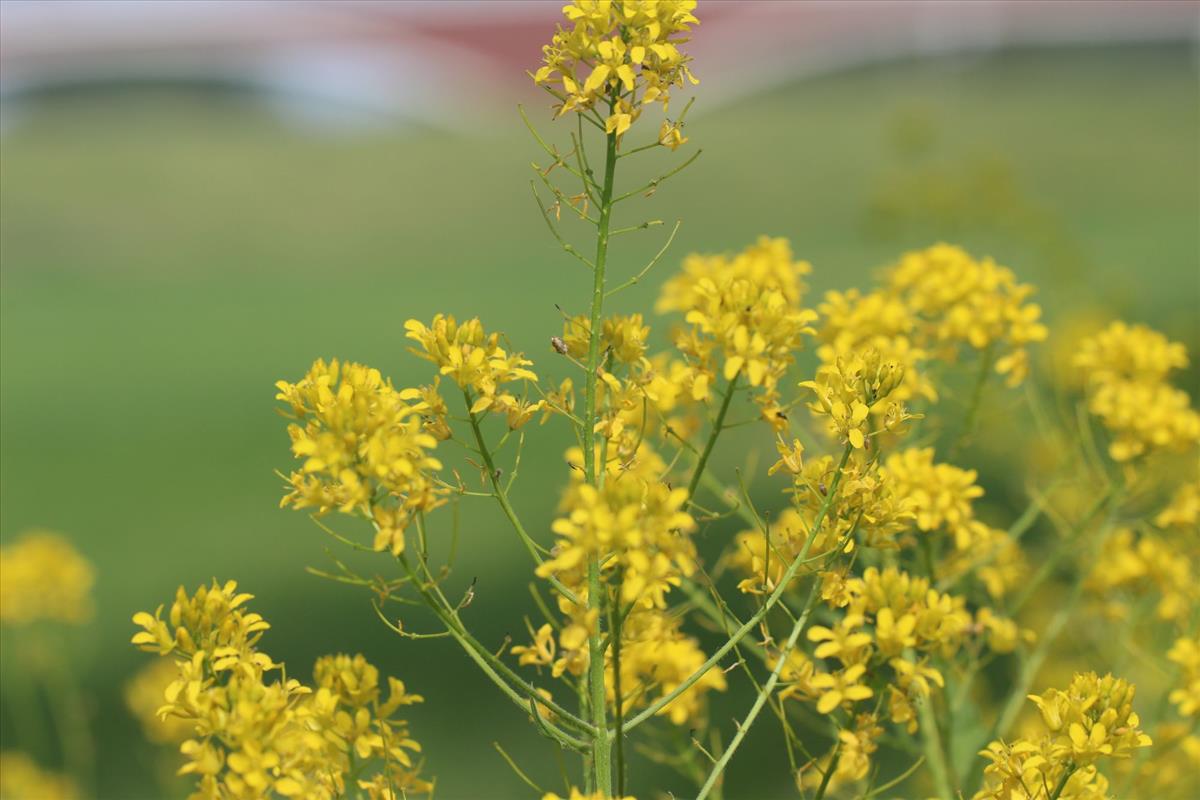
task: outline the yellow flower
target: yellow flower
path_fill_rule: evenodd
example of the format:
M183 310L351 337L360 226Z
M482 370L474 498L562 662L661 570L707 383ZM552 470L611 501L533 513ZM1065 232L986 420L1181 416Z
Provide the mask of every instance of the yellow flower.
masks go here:
M856 664L839 672L816 674L809 683L819 696L816 708L819 713L827 715L843 704L851 704L872 697L874 693L871 688L859 683L866 671L866 665Z
M620 570L622 577L622 601L663 608L665 592L678 583L680 575L689 575L695 570L695 549L689 535L696 527L695 521L684 509L687 499L687 489L670 487L659 480L661 461L647 452L641 459L637 468L621 471L621 465L609 465L613 473L600 489L583 483L576 472L562 504L566 515L554 521L551 529L560 537L551 557L536 569L539 576L577 572L591 558L606 558L606 570Z
M534 635L532 646L515 646L511 648L511 654L519 656L518 665L529 665L546 666L554 662L556 650L552 627L548 624L543 624Z
M1161 619L1174 620L1186 619L1191 614L1200 595L1196 583L1191 558L1181 557L1181 547L1158 533L1146 532L1137 537L1131 528L1119 528L1104 540L1099 554L1087 578L1087 588L1105 598L1126 591L1141 596L1158 594L1156 613Z
M26 624L44 619L74 624L84 624L94 615L90 592L95 579L93 567L66 538L54 533L36 530L25 533L14 541L0 548L0 619L5 624Z
M914 634L917 621L917 617L913 614L904 614L898 617L891 608L882 608L876 616L875 639L881 653L886 656L897 656L907 649L915 646L917 642Z
M871 635L859 629L865 621L861 615L848 614L833 629L823 626L812 626L808 631L807 636L810 641L822 643L814 650L814 656L819 659L836 657L846 665L858 664L866 661L872 639Z
M82 796L77 787L70 778L52 773L42 769L35 761L23 753L11 751L0 752L0 798L15 800L77 800Z
M1020 629L1015 621L998 615L989 608L981 608L977 614L977 621L987 635L988 647L995 652L1002 653L1012 652L1022 642L1031 642L1035 635L1030 631Z

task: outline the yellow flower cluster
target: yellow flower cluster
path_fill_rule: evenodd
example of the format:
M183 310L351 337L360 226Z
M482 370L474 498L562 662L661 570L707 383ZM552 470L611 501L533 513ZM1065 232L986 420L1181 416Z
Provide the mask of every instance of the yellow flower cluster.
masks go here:
M559 538L550 558L536 569L540 577L558 576L581 601L578 605L560 596L558 606L567 620L556 640L549 623L533 633L533 644L511 648L521 665L549 666L554 676L583 674L589 664L588 637L598 618L581 603L588 596L585 569L589 557L599 558L604 577L621 588L612 601L622 608L621 643L621 692L627 709L644 705L673 690L705 662L706 657L695 639L682 633L682 618L667 611L666 594L695 570L695 548L689 536L696 523L684 509L687 490L670 488L659 480L667 466L645 447L631 463L608 462L605 482L599 489L582 482L577 469L561 504L566 514L552 525ZM678 725L694 719L701 713L704 692L726 688L723 672L713 668L661 712ZM605 657L608 701L616 703L616 674L611 643ZM568 453L568 461L577 464L582 457L578 449Z
M976 621L967 609L964 598L935 591L927 578L911 575L891 566L882 571L871 566L861 577L846 578L835 574L827 575L823 595L828 606L845 608L843 615L830 626L812 626L808 632L809 641L818 642L813 654L816 659L837 659L839 669L822 673L802 654L793 653L787 669L791 679L781 695L816 700L817 711L823 714L874 696L876 691L866 681L889 687L888 707L892 722L905 724L910 732L917 730L915 699L929 695L932 685L943 686L942 674L929 664L929 655L952 656L976 630L1002 630L1012 624L984 608ZM988 644L1001 652L1009 642L991 635Z
M822 321L817 333L820 344L815 352L825 366L833 366L839 357L851 355L868 347L877 350L884 361L897 363L903 370L903 379L893 392L894 400L906 402L919 398L935 402L938 397L936 389L924 371L928 353L914 342L918 331L917 319L900 297L882 290L863 294L855 288L845 292L829 291L818 308Z
M698 375L692 382L694 396L703 400L719 372L728 382L740 377L759 390L755 395L766 420L779 430L787 425L779 405L779 384L803 342L802 336L814 334L815 312L799 307L804 285L800 277L812 271L809 263L795 260L789 243L783 239L763 237L737 255L691 255L685 259L681 273L667 282L656 305L657 312L682 312L691 327L678 333L675 345Z
M977 350L989 349L996 356L995 367L999 374L1006 375L1008 385L1014 386L1023 381L1028 371L1027 344L1046 340L1048 329L1040 322L1041 310L1037 304L1027 302L1035 290L1031 285L1018 283L1012 271L988 258L977 260L961 248L946 244L938 244L923 250L906 253L888 270L887 283L889 291L900 298L917 320L916 343L934 355L951 359L960 345L967 344Z
M580 470L574 470L561 505L566 515L555 520L551 529L559 536L551 557L536 569L539 577L579 575L591 557L603 560L606 570L620 572L622 590L621 602L663 608L664 596L672 585L678 585L680 575L691 575L695 568L695 549L689 534L696 529L695 520L684 510L688 494L684 488L672 488L658 479L665 471L665 463L646 448L626 470L610 460L606 479L600 489L583 482ZM568 463L581 464L582 452L575 448L567 454Z
M920 531L945 533L952 538L955 549L938 568L939 576L959 577L969 573L975 575L993 598L1001 597L1017 584L1027 571L1027 564L1021 549L1006 532L989 526L975 517L974 502L985 493L976 483L977 473L948 464L934 462L934 448L911 448L889 455L881 470L882 477L906 503L907 508L914 513L917 527Z
M36 530L25 533L15 541L0 548L0 621L6 624L26 624L41 620L49 620L81 625L90 620L93 614L91 591L95 579L93 567L66 538L54 533Z
M607 132L622 136L647 106L660 101L666 110L672 86L682 86L685 78L697 84L688 67L689 58L677 46L688 41L686 34L698 21L694 14L696 0L574 0L562 9L571 26L568 30L560 27L549 44L543 47L543 64L532 77L539 84L561 83L559 116L573 110L581 113L601 105ZM680 133L668 125L660 140Z
M0 757L0 800L77 800L83 796L71 779L44 770L26 754L17 752L1 752Z
M1119 592L1131 592L1138 596L1157 594L1156 614L1160 619L1182 621L1191 617L1200 598L1191 559L1183 556L1187 553L1166 536L1148 531L1137 535L1132 528L1122 527L1106 538L1088 577L1088 588L1102 597L1110 597ZM1124 604L1119 601L1110 606L1109 611L1116 616L1124 614Z
M1043 800L1050 796L1050 788L1066 781L1059 798L1102 798L1107 796L1107 781L1093 765L1099 758L1126 758L1139 748L1151 745L1150 737L1140 730L1138 716L1131 708L1136 688L1125 680L1091 673L1076 673L1065 691L1052 688L1040 695L1028 695L1040 711L1042 726L1040 736L1020 738L1010 744L996 740L979 753L991 762L985 769L985 787L975 795L975 800L1012 800L1017 797Z
M268 682L269 673L282 668L256 646L269 623L243 607L250 595L237 592L236 582L214 583L189 596L181 586L165 621L161 605L153 615L141 611L132 619L141 629L131 641L142 650L172 657L176 675L163 693L157 715L182 719L191 725L191 737L179 747L186 760L179 773L196 776L196 800L233 800L275 796L331 799L343 795L353 753L360 760L379 760L384 777L358 781L372 798L390 797L389 783L415 792L428 791L431 785L420 779L409 755L420 747L408 736L404 722L393 718L397 708L421 699L407 694L399 681L389 679L390 697L381 701L377 671L360 657L332 656L320 660L315 671L315 689L284 677Z
M868 448L870 439L888 431L897 431L908 416L902 403L890 396L903 380L904 370L900 363L884 360L877 349L869 347L855 353L839 356L833 364L819 367L815 380L802 382L799 386L812 389L817 399L808 406L817 417L826 417L830 432L843 442L847 442L856 449ZM881 418L877 425L875 417Z
M420 348L410 348L411 352L438 365L441 375L449 375L461 389L471 395L471 415L489 411L506 415L509 428L516 429L522 426L543 407L542 402L531 402L514 394L504 386L514 382L537 381L537 375L527 368L533 364L519 353L508 353L500 344L500 334L486 334L478 317L459 325L454 317L437 314L428 327L419 321L410 319L405 324L406 336L419 344Z
M1183 346L1142 325L1131 326L1117 320L1097 334L1081 341L1074 363L1083 374L1087 390L1089 411L1099 419L1112 436L1108 452L1114 460L1123 462L1160 450L1189 451L1200 445L1200 414L1193 409L1188 394L1172 385L1168 379L1170 372L1187 365L1186 351Z
M1181 716L1189 718L1200 716L1200 636L1178 638L1168 653L1168 659L1177 665L1180 671L1180 685L1169 694L1169 701L1176 706Z
M280 503L298 509L312 507L322 514L334 509L368 515L377 529L373 547L398 553L404 549L404 531L414 513L431 510L442 502L442 493L432 476L442 465L431 454L438 439L426 429L421 415L429 409L416 388L398 391L375 369L356 363L340 364L336 359L327 365L322 359L315 362L306 376L295 384L279 381L277 398L289 406L285 415L296 421L288 426L294 456L304 463L288 477L290 489Z
M552 792L547 793L543 795L542 800L609 800L611 799L602 792L584 793L572 786L568 797L564 798ZM625 796L623 797L612 797L611 800L637 800L632 796Z

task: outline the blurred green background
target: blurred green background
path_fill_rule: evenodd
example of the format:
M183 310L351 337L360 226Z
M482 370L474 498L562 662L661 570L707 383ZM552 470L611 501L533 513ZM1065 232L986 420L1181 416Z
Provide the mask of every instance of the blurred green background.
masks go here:
M33 525L68 533L98 569L96 621L71 637L74 665L90 697L100 797L156 797L153 753L122 704L119 687L147 657L128 646L131 613L168 601L176 586L236 577L272 625L264 649L302 676L319 653L360 650L427 699L409 715L444 799L524 797L528 793L491 749L497 739L544 784L558 786L551 745L484 681L450 640L400 641L377 622L363 593L305 574L305 565L324 566L327 538L300 514L276 508L281 484L272 471L290 467L284 423L274 412L274 380L298 378L317 355L367 361L404 386L429 380L428 364L406 353L402 322L439 311L482 318L555 375L546 340L560 329L555 304L581 311L590 278L550 240L529 194L529 160L543 160L514 111L467 135L420 129L340 136L298 132L238 95L159 90L98 93L48 99L0 139L0 359L0 533L5 541ZM685 131L704 156L653 198L622 207L625 225L649 218L685 220L674 247L653 277L664 278L686 251L738 249L761 233L786 236L814 266L813 299L826 289L859 286L900 251L946 238L995 257L1037 285L1051 324L1082 304L1148 323L1200 351L1196 314L1200 263L1200 111L1194 51L1181 47L1017 51L980 57L890 63L821 77L711 110L699 101ZM464 503L456 588L479 578L467 617L487 643L522 634L530 573L526 555L492 506ZM546 536L559 485L565 430L533 427L515 500L528 526ZM762 725L733 763L730 781L751 797L788 796L784 771L761 768L783 758L776 732ZM5 748L25 748L54 765L56 747L15 718L10 702L1 723ZM635 272L664 236L661 229L618 240L614 273ZM658 280L618 299L616 311L648 307ZM567 131L535 110L544 134L564 141ZM703 533L710 550L733 531L716 525ZM23 686L5 646L6 688ZM687 784L659 775L660 788L687 794ZM430 630L433 622L414 612L405 625ZM671 158L654 152L644 168L661 169ZM726 720L744 704L716 709ZM1194 367L1181 382L1196 392Z

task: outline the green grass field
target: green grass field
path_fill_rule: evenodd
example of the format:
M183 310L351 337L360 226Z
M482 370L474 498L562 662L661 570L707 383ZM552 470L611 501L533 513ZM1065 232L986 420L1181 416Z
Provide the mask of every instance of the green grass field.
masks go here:
M277 469L288 467L287 436L273 409L274 380L299 377L316 355L368 361L403 385L427 380L427 364L405 353L403 320L447 311L508 332L515 346L544 362L559 319L553 304L581 309L589 277L550 240L528 192L528 161L541 155L514 113L467 137L431 132L326 139L297 132L232 99L125 95L50 104L1 139L0 531L6 540L27 527L44 526L70 534L98 568L98 618L80 634L75 665L92 695L102 797L152 797L149 752L121 704L118 687L144 657L128 645L131 613L166 601L177 585L235 576L273 625L265 649L302 675L320 652L361 649L428 699L410 715L444 799L527 795L490 746L498 738L547 785L557 779L551 750L447 641L397 641L377 622L361 594L305 574L304 565L323 563L324 536L300 514L279 510ZM894 64L826 77L705 113L701 97L686 131L704 156L651 200L628 204L624 225L652 217L685 220L671 256L658 267L661 280L686 250L734 250L761 233L787 236L814 265L813 290L859 285L901 250L945 237L993 255L1039 286L1050 320L1085 303L1152 325L1200 350L1195 310L1200 290L1200 114L1194 56L1183 48L1012 53L987 59ZM456 581L480 580L469 616L485 642L499 642L529 608L525 554L491 507L466 505ZM548 425L529 447L516 499L532 529L546 531L556 496L565 432ZM938 175L957 204L972 206L964 222L921 211L889 232L872 221L872 200L889 187L928 185ZM758 765L782 756L765 726L733 764L732 781L768 797ZM662 230L621 239L611 270L631 274L661 242ZM4 747L32 747L55 758L5 707ZM901 154L895 143L914 127L934 143L919 160ZM647 305L657 280L617 301L623 311ZM961 189L979 164L991 165L980 196ZM542 115L544 133L566 135ZM661 168L667 156L643 156Z

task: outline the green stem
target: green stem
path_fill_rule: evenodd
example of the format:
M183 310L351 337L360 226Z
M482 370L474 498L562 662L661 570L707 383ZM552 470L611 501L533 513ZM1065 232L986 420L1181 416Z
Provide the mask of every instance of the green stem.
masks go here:
M565 720L581 728L586 733L590 733L590 725L557 704L540 697L533 686L525 682L474 638L449 611L443 608L437 597L425 589L406 556L401 555L398 559L418 590L425 603L468 655L505 695L521 708L527 708L531 697L535 697ZM543 722L564 744L577 748L586 744L548 722ZM508 680L512 680L525 692L524 696L513 687ZM508 673L504 677L501 672Z
M837 764L842 740L838 739L832 751L830 761L827 766L816 794L813 800L821 800L824 798Z
M614 671L614 687L615 707L614 712L616 728L615 742L616 760L616 797L620 798L625 796L625 774L624 737L622 733L624 704L621 673L621 644L623 616L620 605L618 588L618 601L613 604L612 621L610 625L612 640Z
M771 609L779 602L799 568L804 562L820 528L824 521L841 482L845 467L853 448L847 444L825 499L819 510L802 550L790 564L773 592L759 608L709 659L671 691L664 695L631 718L625 727L625 731L630 730L655 715L688 689L732 650L749 633L754 630Z
M1069 535L1061 542L1052 555L1043 562L1033 577L1025 583L1020 594L1016 598L1008 611L1014 618L1031 598L1038 588L1051 576L1058 565L1068 554L1078 554L1078 538L1082 532L1115 496L1116 492L1114 487L1110 486L1108 490L1102 494L1088 511L1073 527Z
M1065 788L1070 778L1078 768L1073 765L1066 769L1049 797L1049 800L1058 800Z
M688 486L688 497L689 501L694 494L698 486L705 469L706 464L713 450L723 427L724 421L732 400L740 373L739 371L728 383L717 416L714 422L707 441L698 461Z
M544 560L538 551L536 543L524 528L511 504L490 450L483 436L476 414L469 412L473 401L465 388L463 394L468 411L471 428L481 456L484 462L490 483L493 489L492 494L496 499L506 517L525 545L534 561L540 566ZM574 604L579 605L580 601L573 592L554 576L549 576L548 581L557 591Z
M981 357L980 368L972 393L971 401L964 419L963 427L949 451L951 457L956 454L973 433L975 427L984 389L990 375L995 353L995 342L987 344Z
M733 738L709 774L696 799L704 800L713 789L733 755L736 751L769 697L771 696L791 653L806 625L817 596L820 582L814 580L803 610L793 626L791 633L778 657L778 661L770 676L758 694L753 705L738 728Z
M596 464L597 373L600 359L601 321L605 291L605 272L613 198L614 175L617 158L617 136L611 132L606 138L606 154L603 184L601 188L596 253L593 263L593 289L590 313L589 342L586 369L583 447L585 478L590 485L599 486ZM598 554L592 554L587 562L588 611L594 611L596 622L589 634L589 660L587 680L594 734L592 760L597 792L608 798L612 789L604 676L604 653L601 645L600 610L603 601ZM610 111L616 100L610 99Z
M953 790L950 773L938 728L936 712L933 706L933 698L932 691L920 700L918 709L925 756L930 768L940 800L953 800L957 796Z

